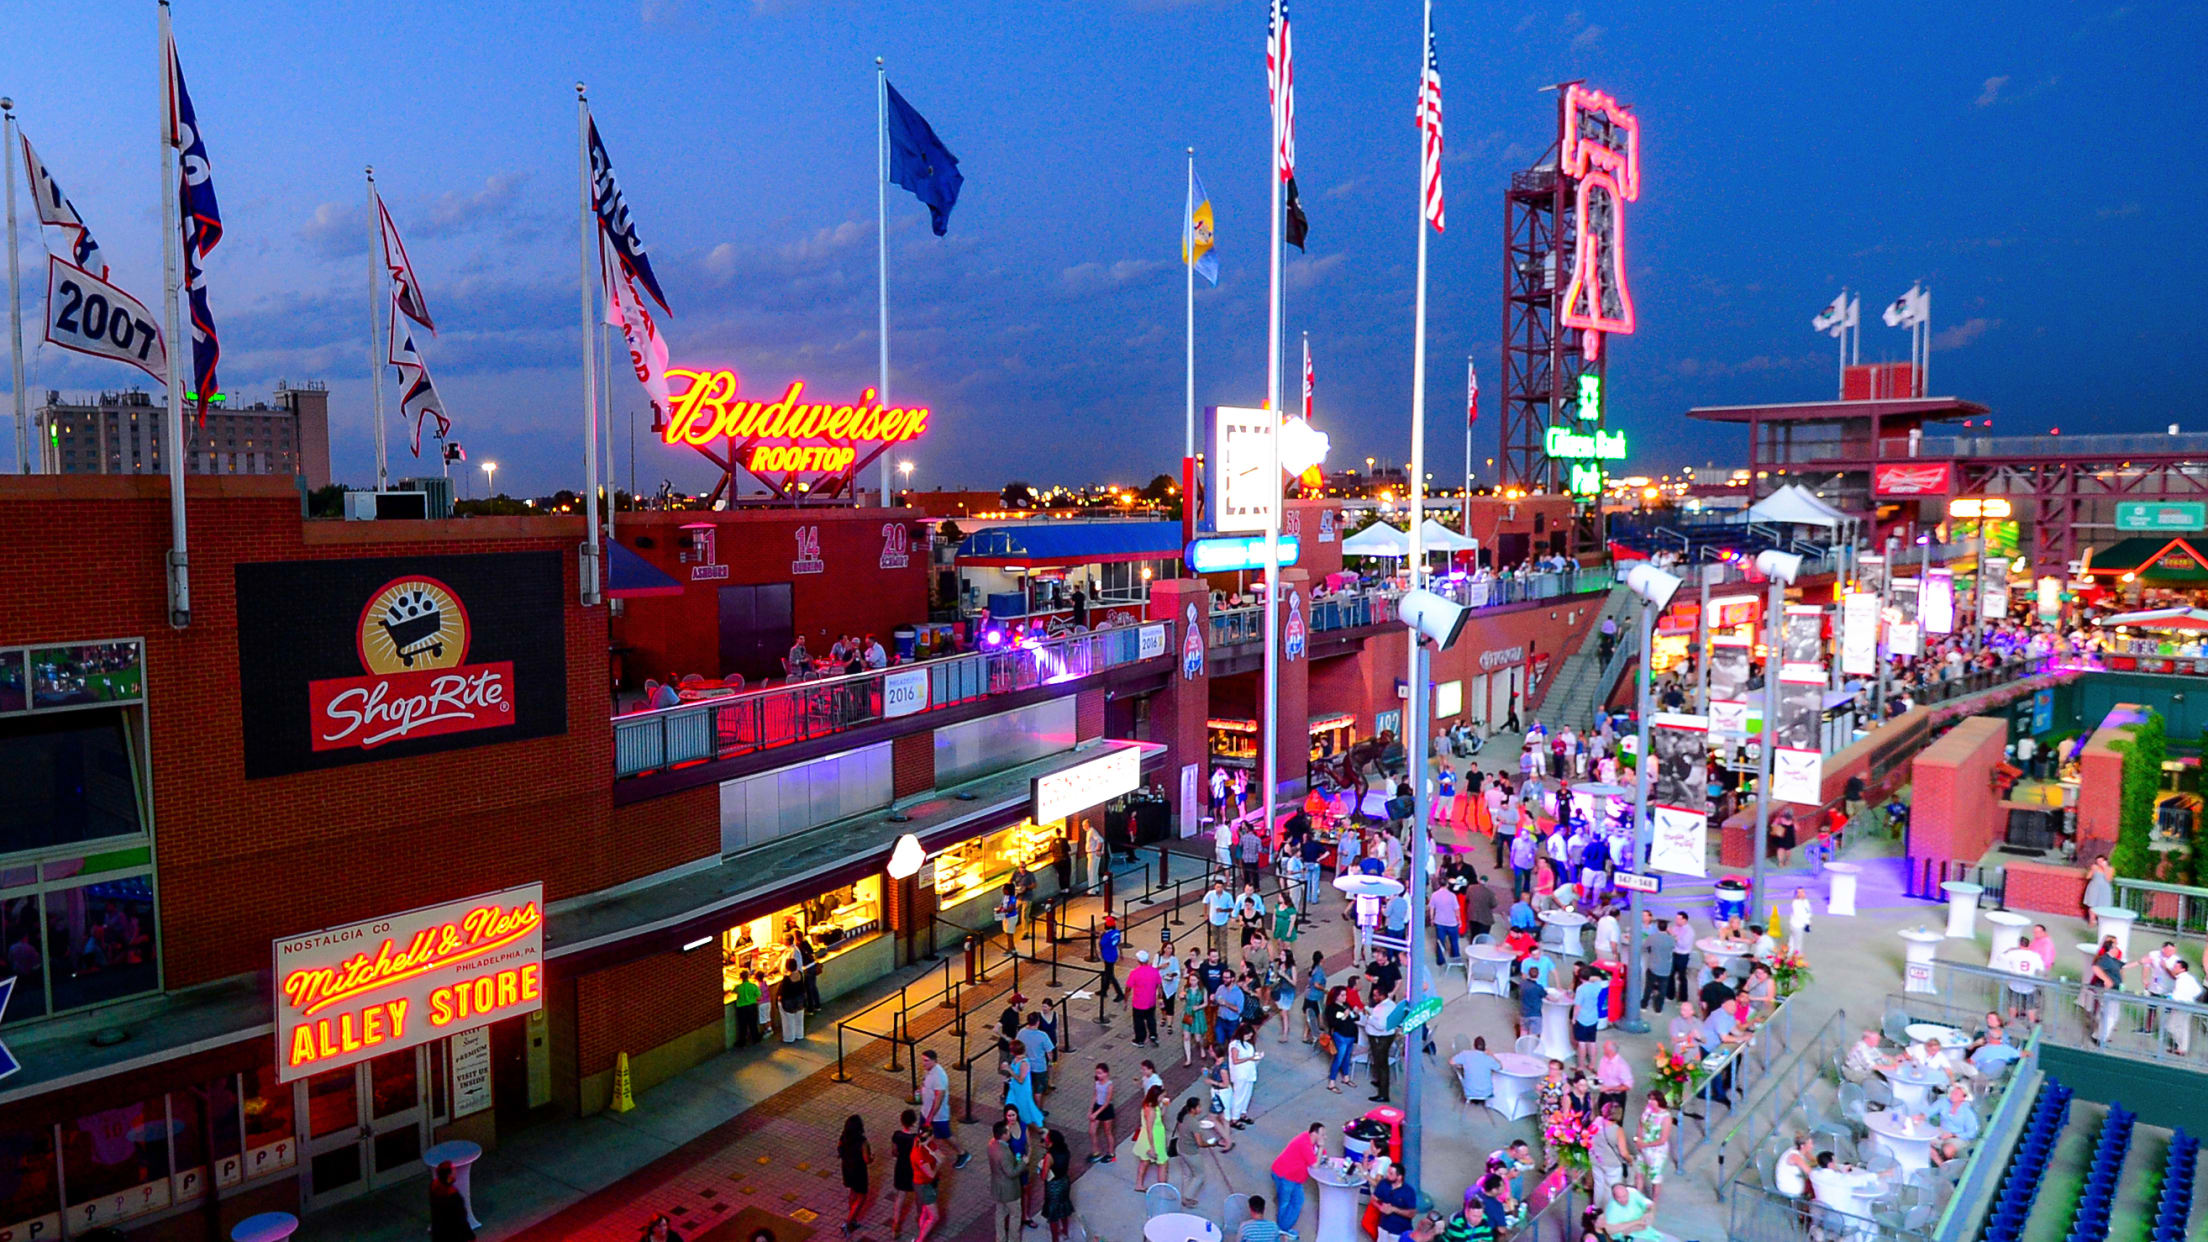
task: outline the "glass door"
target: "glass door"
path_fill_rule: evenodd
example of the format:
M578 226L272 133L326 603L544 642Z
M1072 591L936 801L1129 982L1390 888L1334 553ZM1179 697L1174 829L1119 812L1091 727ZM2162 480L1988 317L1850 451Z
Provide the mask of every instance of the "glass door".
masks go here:
M315 1075L294 1085L308 1170L306 1197L311 1210L425 1171L421 1162L427 1119L425 1050L418 1047L388 1053L365 1062Z

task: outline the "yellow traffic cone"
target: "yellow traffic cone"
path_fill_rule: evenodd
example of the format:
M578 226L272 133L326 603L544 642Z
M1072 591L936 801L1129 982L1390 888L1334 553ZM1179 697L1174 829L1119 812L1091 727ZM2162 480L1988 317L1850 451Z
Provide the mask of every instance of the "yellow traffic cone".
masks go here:
M618 1054L616 1067L612 1102L610 1106L612 1111L622 1114L635 1108L632 1092L631 1075L628 1055L625 1051Z

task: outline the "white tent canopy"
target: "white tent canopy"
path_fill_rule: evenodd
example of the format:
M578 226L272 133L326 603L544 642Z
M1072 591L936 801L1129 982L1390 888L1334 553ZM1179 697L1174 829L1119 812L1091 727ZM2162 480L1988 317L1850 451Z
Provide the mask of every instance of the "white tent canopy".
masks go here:
M1479 546L1478 542L1444 526L1434 519L1428 518L1421 527L1423 550L1430 553L1437 552L1476 551Z
M1376 522L1370 526L1346 538L1341 545L1343 554L1400 558L1409 555L1409 543L1407 534L1384 522Z
M1746 520L1753 522L1808 525L1830 528L1855 520L1798 484L1788 484L1746 510Z

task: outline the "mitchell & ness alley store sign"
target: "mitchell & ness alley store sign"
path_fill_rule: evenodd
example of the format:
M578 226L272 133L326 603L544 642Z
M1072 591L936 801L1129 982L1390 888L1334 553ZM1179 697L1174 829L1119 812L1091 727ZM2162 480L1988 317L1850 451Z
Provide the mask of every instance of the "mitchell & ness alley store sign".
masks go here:
M246 774L249 779L566 732L565 593L558 552L537 552L238 564L236 568L241 698Z

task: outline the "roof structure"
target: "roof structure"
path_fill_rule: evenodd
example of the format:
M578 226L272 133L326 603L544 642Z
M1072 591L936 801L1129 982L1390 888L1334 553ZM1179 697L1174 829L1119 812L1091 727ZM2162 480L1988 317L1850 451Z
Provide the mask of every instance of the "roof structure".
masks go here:
M1053 522L980 529L961 541L957 555L960 561L978 565L1013 566L1074 565L1180 558L1183 553L1182 530L1179 522Z
M2101 577L2129 574L2141 581L2192 584L2208 583L2208 552L2186 538L2161 535L2127 537L2107 547L2089 551L2085 571L2088 576Z
M1990 407L1953 397L1838 401L1691 408L1687 416L1705 421L1747 423L1752 421L1817 422L1851 419L1918 419L1927 423L1989 415Z

